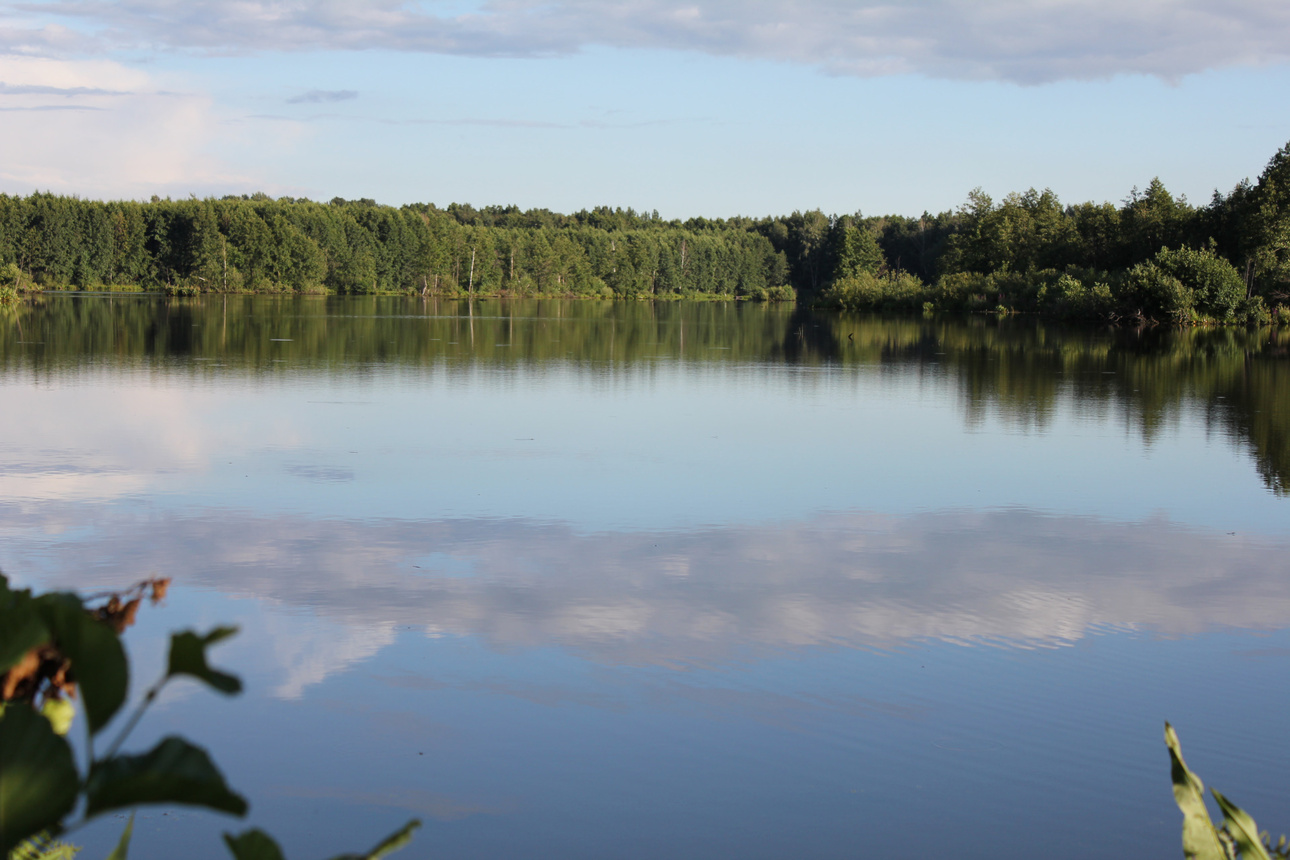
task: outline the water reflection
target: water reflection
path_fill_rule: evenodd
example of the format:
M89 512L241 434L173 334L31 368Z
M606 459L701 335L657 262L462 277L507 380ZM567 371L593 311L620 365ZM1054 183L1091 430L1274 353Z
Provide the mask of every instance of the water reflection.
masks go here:
M65 585L118 584L140 570L180 571L183 584L314 613L337 624L319 640L292 640L291 625L268 631L284 675L277 692L288 697L391 644L397 627L414 626L433 636L468 636L501 651L557 647L599 663L673 666L748 658L771 651L820 647L891 648L925 640L1032 647L1066 645L1101 630L1131 628L1173 637L1221 628L1278 629L1290 615L1290 544L1285 540L1184 528L1162 519L1128 523L1019 510L928 513L905 517L855 513L824 516L801 522L662 531L581 533L565 524L525 520L339 521L214 511L138 519L91 514L81 523L74 508L56 517L9 508L0 513L10 532L76 534L59 549L59 569L78 571Z
M752 305L219 298L196 301L50 296L0 321L0 567L22 581L84 589L118 586L155 571L178 578L167 609L141 621L139 678L155 677L169 628L237 622L244 630L218 657L246 677L249 694L236 704L179 695L148 715L143 731L194 730L297 856L322 856L413 811L437 820L426 849L438 856L849 856L853 853L998 855L998 820L1019 822L1004 854L1152 856L1177 849L1176 810L1161 779L1160 721L1169 716L1236 756L1243 804L1274 809L1287 765L1275 744L1285 697L1266 681L1284 668L1290 611L1290 535L1283 512L1289 425L1284 333L1060 330L1015 320L883 320ZM197 856L220 839L160 815L139 820L163 841L139 856ZM117 832L86 848L106 856Z
M658 360L701 364L776 364L879 368L949 381L958 388L969 427L997 413L1028 432L1049 428L1060 401L1072 398L1089 415L1116 414L1150 442L1190 410L1199 410L1211 427L1245 441L1269 489L1280 495L1290 490L1290 331L1227 329L1090 330L1049 327L1025 320L893 320L812 312L802 308L725 303L653 303L541 300L465 302L380 297L312 298L237 297L177 300L50 296L0 322L0 372L8 378L47 378L91 370L165 367L201 379L240 373L267 380L310 369L361 375L382 368L433 367L461 375L481 368L566 367L600 373L606 369L646 372Z

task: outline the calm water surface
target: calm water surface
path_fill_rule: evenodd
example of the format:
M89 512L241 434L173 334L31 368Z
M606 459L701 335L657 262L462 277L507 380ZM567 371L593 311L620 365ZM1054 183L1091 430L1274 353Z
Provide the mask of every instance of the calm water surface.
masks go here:
M209 746L262 825L299 858L359 849L414 815L426 821L407 858L1179 857L1180 817L1171 799L1162 722L1175 722L1193 768L1276 832L1288 831L1284 716L1290 706L1290 336L1263 332L1055 330L1027 322L882 320L750 305L314 299L53 296L0 317L0 568L21 584L100 590L152 575L174 576L177 587L129 633L138 690L159 673L168 630L235 621L243 632L214 654L248 683L235 701L177 684L138 729L136 747L179 729ZM137 822L133 858L223 857L217 833L250 825L184 810L148 810ZM106 854L121 820L77 834L94 856Z

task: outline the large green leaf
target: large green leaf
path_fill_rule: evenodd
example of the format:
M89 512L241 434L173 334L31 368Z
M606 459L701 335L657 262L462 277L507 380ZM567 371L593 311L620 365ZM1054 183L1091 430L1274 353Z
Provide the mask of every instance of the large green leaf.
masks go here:
M168 676L186 675L198 678L223 694L236 694L242 690L241 682L236 676L213 669L207 663L206 648L235 634L238 629L233 627L219 627L202 637L190 630L172 634L167 671Z
M1165 737L1171 759L1171 773L1175 800L1184 816L1182 840L1185 857L1192 860L1229 860L1205 806L1202 780L1188 769L1182 756L1176 733L1170 723L1165 724Z
M8 707L0 718L0 856L4 856L24 839L48 829L55 829L63 817L71 812L77 797L79 781L71 748L65 740L54 732L48 720L27 706Z
M404 847L410 842L414 831L421 826L420 820L412 819L404 827L387 837L367 853L339 855L332 860L379 860Z
M86 784L87 818L112 809L143 804L179 804L199 806L240 816L245 814L248 805L242 797L231 791L205 751L173 735L165 739L146 754L135 756L119 756L94 764Z
M50 639L50 634L35 609L30 593L26 591L11 591L4 577L0 574L0 673L5 672L13 666L29 651Z
M270 836L260 829L251 829L236 837L224 833L224 840L236 860L284 860L280 847Z
M125 701L129 674L127 659L117 634L110 626L91 617L75 594L53 593L40 596L34 600L41 617L63 652L71 661L73 673L80 690L90 730L95 733L108 723Z
M1224 815L1226 829L1234 839L1240 852L1242 860L1271 860L1262 842L1257 825L1251 816L1225 798L1221 793L1211 787L1211 792L1218 803Z

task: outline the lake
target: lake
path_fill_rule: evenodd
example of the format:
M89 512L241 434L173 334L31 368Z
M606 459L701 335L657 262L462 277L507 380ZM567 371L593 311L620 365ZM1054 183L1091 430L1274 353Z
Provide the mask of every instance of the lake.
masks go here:
M253 807L247 823L183 809L147 809L137 819L132 858L225 857L218 833L263 825L297 858L364 849L414 815L426 823L402 858L1180 857L1181 816L1173 802L1162 725L1174 722L1191 767L1275 834L1286 831L1290 649L1290 331L1057 328L1015 318L883 319L753 304L240 297L192 299L63 294L0 313L0 568L18 584L95 591L171 575L172 594L128 633L136 696L161 672L168 631L235 622L241 634L212 652L215 664L242 675L248 692L227 700L187 682L173 685L133 735L136 750L176 730L204 744ZM105 856L125 820L115 817L75 834L90 856Z

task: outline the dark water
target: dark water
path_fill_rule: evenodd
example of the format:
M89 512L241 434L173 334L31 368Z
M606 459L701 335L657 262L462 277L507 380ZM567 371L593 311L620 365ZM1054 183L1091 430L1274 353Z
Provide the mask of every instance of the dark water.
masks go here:
M295 858L359 849L415 814L427 822L406 857L1179 857L1180 841L1161 732L1166 718L1177 726L1192 767L1276 833L1288 829L1284 716L1290 703L1290 336L1266 332L1061 330L1018 321L891 321L724 303L479 302L471 305L398 299L158 299L59 295L0 315L0 567L21 583L99 590L156 574L176 577L173 595L129 633L140 688L158 674L167 630L235 621L243 633L215 654L248 682L237 701L177 685L137 731L138 747L177 729L205 743L252 804L251 821L277 834ZM183 810L150 810L138 820L133 858L223 856L217 832L249 826ZM105 855L121 820L77 834L93 855Z

